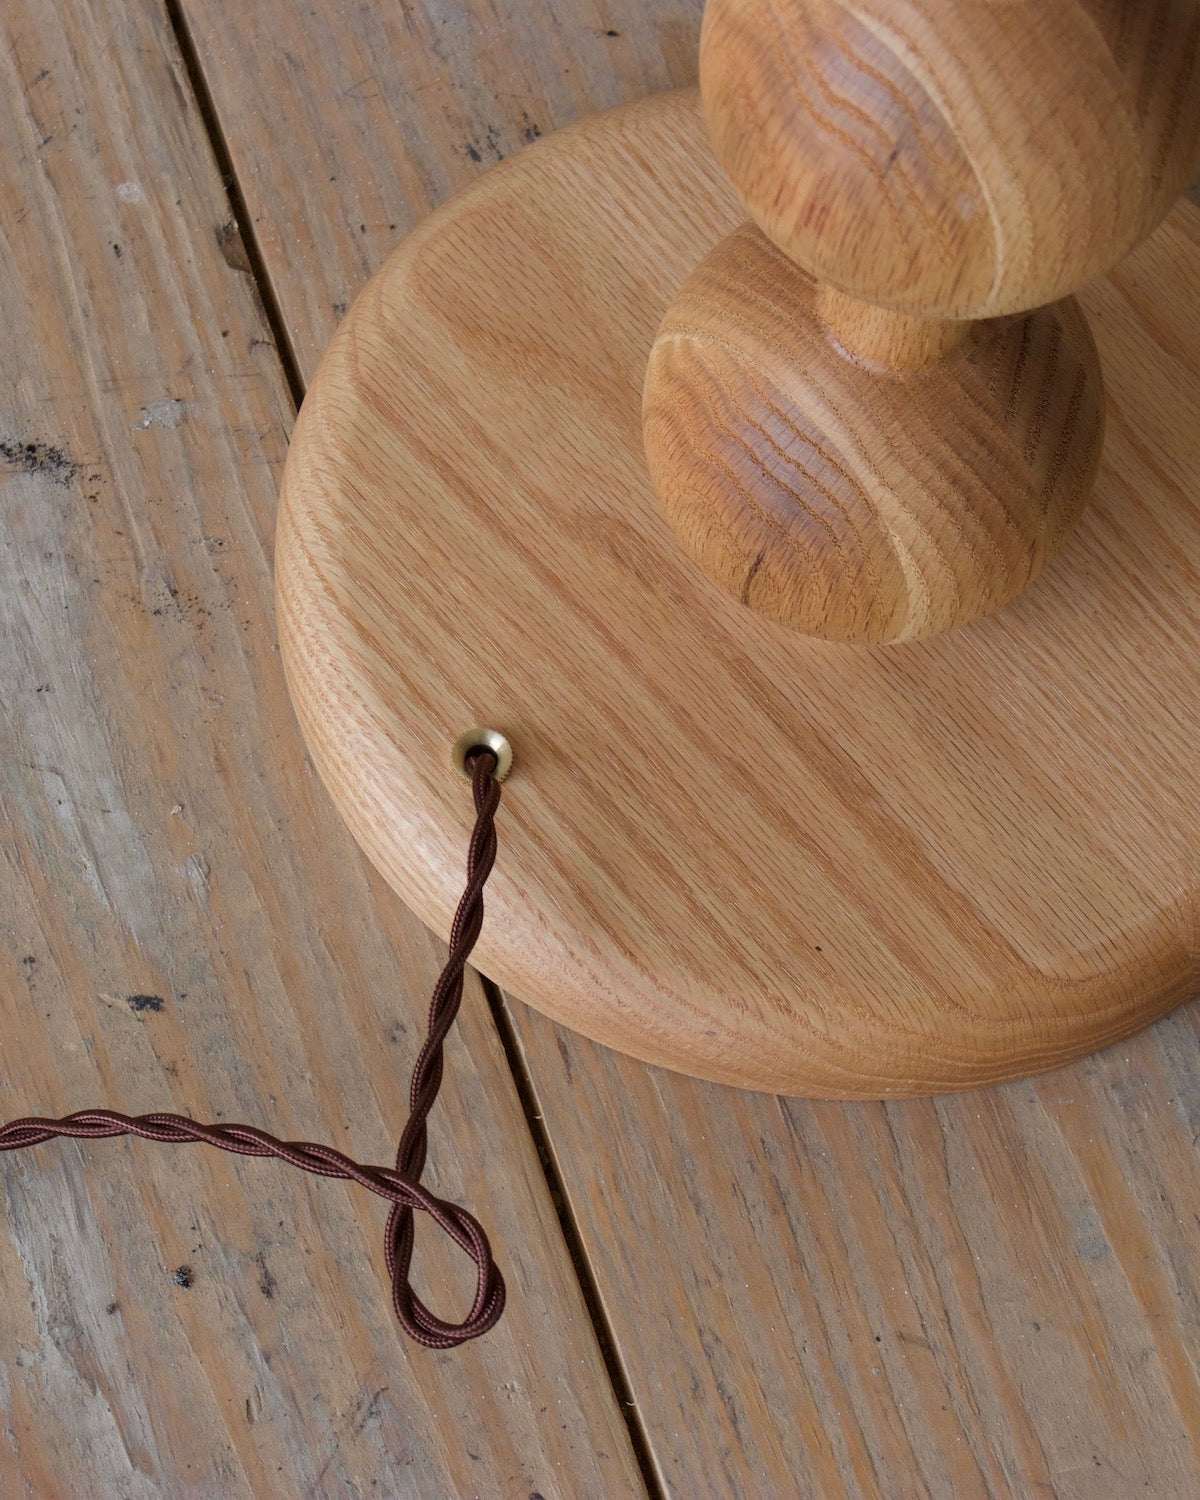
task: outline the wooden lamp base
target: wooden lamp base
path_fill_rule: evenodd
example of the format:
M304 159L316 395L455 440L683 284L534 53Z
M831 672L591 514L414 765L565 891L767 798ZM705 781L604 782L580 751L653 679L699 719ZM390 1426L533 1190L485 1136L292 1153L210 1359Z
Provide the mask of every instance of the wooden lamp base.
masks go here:
M648 353L665 310L694 265L745 216L713 155L691 90L588 119L500 164L405 241L357 301L332 343L302 411L287 467L278 542L278 626L295 706L318 768L357 839L405 901L444 936L459 892L469 801L448 762L451 743L476 723L503 729L517 751L478 963L514 995L592 1037L654 1063L746 1087L818 1096L881 1097L960 1089L1051 1067L1127 1035L1200 990L1200 307L1200 213L1185 203L1115 273L1082 293L1103 363L1108 399L1107 437L1093 503L1038 583L993 615L928 642L873 648L822 643L752 614L708 581L685 554L654 500L642 451L641 394Z

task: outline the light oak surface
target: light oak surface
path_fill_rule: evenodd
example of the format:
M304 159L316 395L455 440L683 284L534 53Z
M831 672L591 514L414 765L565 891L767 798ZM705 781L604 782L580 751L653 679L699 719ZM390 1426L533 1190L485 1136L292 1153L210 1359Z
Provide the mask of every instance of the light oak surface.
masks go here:
M406 1112L406 1087L440 950L365 867L312 775L292 721L275 646L270 557L277 480L292 417L290 398L192 91L161 6L13 4L0 19L0 298L0 641L4 714L0 782L0 1104L4 1118L98 1104L248 1121L386 1163ZM406 1347L394 1325L381 1258L382 1206L361 1191L197 1149L114 1142L54 1145L0 1159L0 1493L6 1497L298 1496L641 1495L643 1485L514 1087L477 982L471 984L431 1137L432 1183L473 1209L495 1234L513 1305L489 1339L448 1357ZM418 1282L447 1314L469 1302L469 1268L418 1228Z
M759 226L810 273L868 301L932 317L976 317L1025 311L1073 292L1111 267L1159 222L1183 190L1195 166L1200 117L1200 6L1190 0L710 0L704 23L699 74L715 150Z
M940 0L711 0L699 48L703 107L712 147L754 221L713 247L670 304L647 368L645 439L653 486L684 547L709 577L754 611L825 639L873 645L911 640L967 625L1025 589L1063 542L1089 496L1101 444L1102 374L1073 293L1109 269L1159 223L1184 185L1200 150L1200 7L1195 0L1044 0L996 5Z
M1112 422L1094 500L1056 565L1005 610L930 642L895 650L834 648L769 624L707 584L666 529L650 488L641 443L641 377L651 337L686 272L741 213L709 153L694 94L684 90L569 128L499 167L415 231L361 295L328 350L292 438L280 515L277 588L281 646L298 715L320 771L358 840L411 907L448 933L467 816L442 770L449 744L470 724L496 724L515 744L504 860L489 893L492 919L476 951L483 971L557 1019L638 1057L724 1082L808 1096L874 1097L953 1089L1047 1068L1127 1033L1192 994L1200 980L1200 678L1200 498L1188 478L1200 465L1200 304L1182 309L1172 340L1156 340L1161 309L1185 302L1200 217L1186 204L1117 276L1086 293L1111 377ZM929 457L897 417L867 449L861 470ZM964 397L1013 376L1019 340L963 374ZM835 422L852 401L830 372L808 398ZM1088 334L1066 307L1059 368ZM784 317L773 307L740 320L743 342Z
M509 1008L600 1294L664 1494L695 1496L1065 1497L1190 1496L1200 1485L1197 1374L1200 1183L1195 1172L1197 1023L1191 1006L1110 1053L1038 1081L942 1101L853 1106L782 1103L663 1073L614 1055L513 1002ZM301 371L308 375L347 301L422 213L522 141L524 115L543 132L587 111L691 79L700 6L673 0L395 6L189 0L186 12L264 258ZM306 861L319 845L345 849L343 876L361 899L321 903L322 932L360 941L386 921L400 964L412 950L394 901L368 876L314 794L302 820L316 819ZM233 1480L190 1485L185 1467L191 1418L175 1406L166 1425L181 1461L159 1494L240 1494ZM425 1408L411 1409L394 1449L420 1455L458 1437ZM318 1490L262 1480L260 1494L370 1493L371 1472L332 1467ZM445 1479L439 1494L528 1495L490 1449L472 1490ZM567 1463L539 1491L549 1498L624 1492ZM172 1184L182 1161L145 1147L90 1147L97 1162L129 1149ZM374 1308L375 1210L365 1208L362 1304ZM90 1387L62 1387L54 1421L88 1421ZM126 697L110 711L141 757L149 729ZM404 1008L418 1014L436 950L410 970ZM460 1355L436 1356L437 1378L472 1396ZM321 1187L304 1243L327 1236L330 1187ZM520 1421L520 1392L483 1400L486 1414ZM257 702L230 674L229 723ZM351 1402L324 1419L347 1441L358 1420ZM418 1465L378 1491L422 1495ZM224 795L212 770L196 772L191 794ZM116 1368L132 1405L146 1398L123 1362ZM31 1207L43 1237L58 1219L36 1200ZM212 846L229 838L230 814L217 809ZM307 1429L287 1421L285 1443L311 1443ZM99 53L112 26L96 25L86 52ZM463 1200L488 1213L473 1174ZM254 429L231 439L233 453L250 454ZM576 1435L594 1452L599 1443L585 1416ZM503 1142L486 1158L493 1174L512 1148ZM258 1173L277 1192L278 1168L234 1168ZM135 1224L132 1234L152 1259L154 1239ZM506 1270L519 1240L501 1231ZM259 498L269 530L270 469ZM452 1167L435 1128L434 1161ZM162 399L158 379L138 399ZM43 1180L61 1183L56 1157ZM379 1123L381 1147L396 1122Z
M1102 446L1104 396L1101 369L1088 323L1072 297L1022 316L967 324L911 319L828 293L749 223L716 244L671 300L650 352L643 394L643 434L650 478L665 515L687 553L716 584L759 614L820 638L864 645L906 642L954 629L994 610L1032 583L1065 540L1090 497Z

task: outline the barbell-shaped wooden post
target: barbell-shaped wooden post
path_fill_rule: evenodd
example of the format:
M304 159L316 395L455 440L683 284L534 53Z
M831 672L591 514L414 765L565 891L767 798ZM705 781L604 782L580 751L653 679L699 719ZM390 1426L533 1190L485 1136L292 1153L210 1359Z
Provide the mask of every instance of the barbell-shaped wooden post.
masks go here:
M1186 184L1200 138L1200 3L1186 0L708 0L700 48L704 111L717 153L752 219L714 249L679 291L654 342L643 396L646 451L655 490L684 547L709 576L758 612L826 638L879 644L937 634L997 607L1028 585L1060 546L1088 500L1101 448L1104 402L1099 358L1073 291L1110 267L1156 226Z

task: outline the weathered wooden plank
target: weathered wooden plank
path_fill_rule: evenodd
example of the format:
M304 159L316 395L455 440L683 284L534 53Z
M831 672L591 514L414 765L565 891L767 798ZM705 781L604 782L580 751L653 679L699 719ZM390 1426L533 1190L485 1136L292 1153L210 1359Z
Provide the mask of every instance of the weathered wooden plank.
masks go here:
M516 1007L517 1024L578 1218L670 1494L800 1493L874 1495L1114 1497L1194 1494L1200 1474L1200 1413L1196 1329L1200 1300L1200 1176L1195 1165L1197 1020L1193 1007L1132 1043L1040 1081L935 1101L843 1106L745 1096L652 1070L600 1051Z
M384 1162L392 1151L439 950L365 867L317 786L292 721L274 644L270 555L278 472L293 414L286 384L163 7L96 0L64 8L12 0L0 18L0 643L0 1105L4 1117L94 1105L244 1119ZM496 1235L513 1295L507 1319L483 1342L443 1356L405 1346L393 1324L380 1262L381 1205L357 1189L309 1180L277 1165L127 1142L48 1146L1 1162L0 1247L0 1493L11 1495L641 1494L644 1490L501 1049L477 983L471 984L432 1135L432 1183L469 1204ZM423 1232L421 1279L437 1305L467 1292L466 1271Z
M1192 1144L1200 1123L1194 1007L1136 1040L1068 1071L976 1095L889 1105L815 1105L736 1093L647 1068L589 1044L514 1003L510 1011L657 1464L674 1495L1058 1496L1097 1500L1137 1493L1186 1496L1200 1487L1198 1348L1200 1182ZM186 3L301 366L308 374L346 299L423 209L483 166L465 149L495 122L496 153L519 146L522 112L542 126L688 77L699 5L609 6L598 19L648 61L596 62L597 12L578 2L460 9L413 5L382 19L365 4L340 10L336 23L267 4L231 19L214 0ZM268 119L251 107L250 79L280 105ZM576 96L557 93L565 46Z
M466 0L459 4L414 0L387 6L356 0L334 6L273 3L231 9L217 0L186 0L181 6L210 86L267 268L282 300L287 329L303 373L310 376L330 333L355 293L403 234L460 185L527 142L587 112L694 81L701 0Z

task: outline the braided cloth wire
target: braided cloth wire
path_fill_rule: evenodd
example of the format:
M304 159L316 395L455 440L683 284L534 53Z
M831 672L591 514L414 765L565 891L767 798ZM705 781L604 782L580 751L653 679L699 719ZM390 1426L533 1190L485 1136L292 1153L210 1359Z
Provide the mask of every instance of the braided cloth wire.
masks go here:
M233 1123L206 1124L168 1112L130 1116L108 1109L86 1109L60 1119L22 1118L0 1126L0 1151L20 1150L60 1137L91 1139L128 1135L165 1143L204 1143L235 1154L277 1158L314 1175L351 1180L392 1202L385 1232L385 1258L396 1317L406 1334L428 1348L449 1349L487 1332L503 1314L506 1289L483 1228L466 1209L436 1196L420 1184L427 1153L427 1122L443 1081L443 1046L461 1005L466 963L481 931L484 914L483 891L497 854L495 820L501 793L494 754L485 749L474 752L468 761L477 816L468 851L466 886L454 917L447 961L435 987L428 1014L427 1035L413 1071L410 1089L410 1116L402 1134L394 1168L362 1164L321 1143L284 1140L249 1125ZM417 1211L427 1214L474 1262L478 1275L473 1303L463 1322L451 1323L435 1315L417 1295L410 1282Z

